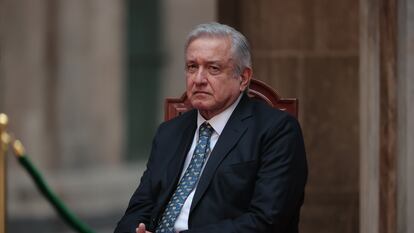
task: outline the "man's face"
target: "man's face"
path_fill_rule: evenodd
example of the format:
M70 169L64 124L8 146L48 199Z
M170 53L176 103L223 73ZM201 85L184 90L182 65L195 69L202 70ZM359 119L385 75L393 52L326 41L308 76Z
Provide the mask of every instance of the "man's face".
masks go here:
M231 42L229 38L217 38L204 37L193 40L189 45L186 52L186 71L187 95L193 107L199 110L201 114L204 118L209 119L225 110L228 107L237 99L240 93L246 89L251 75L251 70L247 67L241 74L237 76L234 71L235 67L231 51Z

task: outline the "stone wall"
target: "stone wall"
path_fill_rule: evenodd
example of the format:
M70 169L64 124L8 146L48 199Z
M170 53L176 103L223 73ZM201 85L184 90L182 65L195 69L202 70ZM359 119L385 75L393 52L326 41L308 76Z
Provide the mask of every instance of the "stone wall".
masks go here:
M251 43L253 54L254 77L268 83L284 97L299 97L299 119L303 129L309 164L309 178L306 193L306 198L301 218L301 228L303 232L319 232L353 233L358 231L359 213L358 197L359 181L359 111L358 46L359 35L358 30L359 4L358 0L340 0L336 1L322 0L295 0L289 1L273 0L246 1L219 1L219 20L234 26L246 35Z

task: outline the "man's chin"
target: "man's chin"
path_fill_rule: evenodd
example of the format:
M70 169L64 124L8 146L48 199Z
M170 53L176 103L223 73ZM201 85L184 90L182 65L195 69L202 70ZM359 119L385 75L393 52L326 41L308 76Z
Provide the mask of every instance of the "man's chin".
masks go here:
M199 101L192 101L191 103L193 108L197 109L201 111L208 111L209 109L209 105L207 103Z

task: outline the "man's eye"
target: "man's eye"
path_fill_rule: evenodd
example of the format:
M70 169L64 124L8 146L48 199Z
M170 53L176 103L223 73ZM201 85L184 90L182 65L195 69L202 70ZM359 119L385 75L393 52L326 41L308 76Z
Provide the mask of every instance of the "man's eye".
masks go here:
M220 73L220 68L216 66L210 66L209 68L209 72L212 74L216 74Z
M197 71L197 66L194 64L190 64L186 66L186 68L187 72L188 72L192 73Z

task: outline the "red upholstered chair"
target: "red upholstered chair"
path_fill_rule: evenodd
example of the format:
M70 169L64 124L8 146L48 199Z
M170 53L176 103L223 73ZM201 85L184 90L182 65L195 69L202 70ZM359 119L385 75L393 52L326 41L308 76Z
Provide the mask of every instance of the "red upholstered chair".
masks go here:
M298 100L295 98L283 98L273 89L269 86L263 82L256 79L252 79L249 87L248 94L251 98L258 99L265 102L271 106L287 112L291 114L297 118L298 114ZM193 108L191 106L186 94L185 92L180 98L167 98L165 102L165 120L169 120Z

